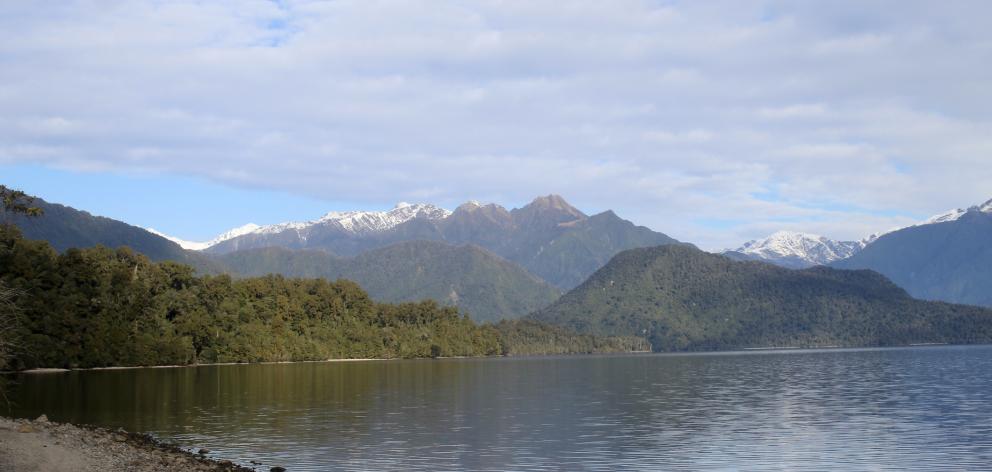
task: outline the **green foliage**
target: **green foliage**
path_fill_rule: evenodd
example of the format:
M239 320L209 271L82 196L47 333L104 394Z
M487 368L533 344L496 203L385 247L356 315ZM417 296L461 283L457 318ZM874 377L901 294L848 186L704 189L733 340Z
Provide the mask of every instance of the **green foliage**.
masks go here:
M25 319L20 335L24 348L14 360L14 368L185 364L219 362L298 361L337 358L377 358L493 355L503 350L498 331L490 326L478 326L451 307L442 307L431 301L388 305L373 302L357 284L343 280L335 282L269 276L237 280L227 276L197 276L191 267L171 262L156 263L126 248L114 250L99 246L88 249L69 249L60 255L45 242L23 239L15 227L0 225L0 282L19 291L14 299Z
M20 214L28 216L39 216L43 214L43 209L33 206L33 197L29 196L22 191L9 188L0 184L0 213L7 213Z
M433 299L444 305L457 307L478 323L520 317L551 304L560 295L559 291L533 276L520 267L481 248L472 245L454 246L441 242L415 241L397 244L346 258L315 250L293 250L273 247L232 252L217 257L232 273L249 276L259 276L272 273L298 277L323 277L331 280L342 278L357 281L375 300L387 302L402 302L426 299Z
M652 348L645 338L633 336L622 336L602 337L578 333L565 327L548 325L531 320L504 320L495 325L501 334L505 355L541 355L609 353L648 351Z
M968 306L916 300L882 276L872 271L844 271L821 267L798 271L757 262L738 262L686 246L673 245L622 252L584 283L551 306L532 315L534 320L566 326L583 333L603 335L634 335L647 337L656 351L714 350L763 347L878 346L920 343L979 343L992 341L992 310Z
M16 306L13 302L13 298L17 295L17 291L12 289L7 288L5 284L0 281L0 371L4 371L9 367L8 364L17 344L16 337L20 324L20 314Z

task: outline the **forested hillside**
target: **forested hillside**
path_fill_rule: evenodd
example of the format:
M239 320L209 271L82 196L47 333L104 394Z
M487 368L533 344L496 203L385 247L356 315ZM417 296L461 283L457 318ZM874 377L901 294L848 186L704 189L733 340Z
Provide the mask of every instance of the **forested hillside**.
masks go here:
M289 279L278 276L234 280L228 276L195 276L192 268L171 262L155 263L127 249L69 249L60 255L45 242L22 239L14 227L0 225L0 281L19 292L13 300L21 312L20 345L13 367L73 367L307 360L335 358L377 358L492 355L504 351L495 328L479 326L452 308L444 308L431 301L394 305L374 303L357 284L346 281L331 282L321 279Z
M499 330L506 354L511 355L543 355L640 352L651 351L651 346L646 339L636 336L598 336L579 333L570 328L542 323L527 319L503 320L494 326Z
M17 340L18 347L5 367L16 369L39 367L88 367L209 363L320 360L335 358L392 358L612 352L642 349L645 341L625 338L603 339L532 322L478 325L452 307L443 307L432 301L389 304L374 302L356 283L347 280L301 279L276 276L236 279L226 276L197 276L192 267L170 262L155 263L127 248L70 249L60 254L45 242L24 239L16 227L0 224L0 286L11 289L10 305L5 305L3 313L16 313L0 341Z
M641 335L647 337L655 350L666 351L730 349L760 347L881 346L921 343L984 343L992 341L992 309L917 300L879 274L871 271L846 271L820 267L803 270L791 270L759 262L740 262L685 246L671 245L622 252L584 283L551 306L532 315L534 320L571 327L579 332L603 335Z
M46 241L57 251L61 252L71 248L86 248L101 245L114 248L122 246L126 246L146 256L154 261L173 261L191 265L202 273L219 273L221 268L208 256L199 252L185 250L175 243L141 228L112 219L95 215L66 206L47 202L34 196L31 200L31 205L42 211L37 216L14 212L0 212L0 224L9 223L18 227L25 238Z
M319 250L292 250L278 247L244 250L215 256L231 273L247 276L259 276L273 273L296 277L322 277L331 280L342 278L355 281L376 301L399 302L432 299L446 306L455 306L478 322L518 318L550 304L560 296L560 292L515 264L474 245L455 246L437 241L413 241L372 250L353 257L338 257Z

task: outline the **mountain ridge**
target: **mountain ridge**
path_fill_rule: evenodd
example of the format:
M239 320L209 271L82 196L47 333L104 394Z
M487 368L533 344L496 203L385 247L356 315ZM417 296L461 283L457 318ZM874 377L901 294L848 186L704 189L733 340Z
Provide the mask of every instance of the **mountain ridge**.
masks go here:
M572 206L560 196L552 194L536 198L527 205L509 210L499 205L468 202L450 211L427 204L408 205L400 208L417 208L417 212L408 212L409 217L393 220L395 224L381 225L370 231L353 231L339 224L337 218L351 213L329 213L335 217L326 221L316 220L303 226L271 226L232 238L206 249L209 254L220 254L240 250L276 246L292 249L321 249L343 256L355 256L364 252L402 242L416 240L441 241L456 245L475 244L522 266L533 274L556 286L567 289L575 286L619 251L633 247L681 243L675 239L622 219L611 211L589 216Z
M992 341L992 310L969 306L917 300L882 275L870 270L840 270L821 266L797 271L759 262L737 261L680 244L627 250L619 254L587 280L548 307L527 317L541 322L565 326L583 333L601 335L638 335L647 337L656 351L717 350L770 347L887 346L921 343L971 343Z
M71 248L85 248L100 245L112 248L127 246L154 261L163 261L168 260L189 264L204 273L218 273L221 269L209 257L196 251L186 250L171 240L140 227L106 217L96 215L61 204L48 202L41 198L35 196L32 205L39 208L44 212L39 216L27 216L0 212L0 223L10 223L18 227L26 239L45 240L58 252L63 252Z

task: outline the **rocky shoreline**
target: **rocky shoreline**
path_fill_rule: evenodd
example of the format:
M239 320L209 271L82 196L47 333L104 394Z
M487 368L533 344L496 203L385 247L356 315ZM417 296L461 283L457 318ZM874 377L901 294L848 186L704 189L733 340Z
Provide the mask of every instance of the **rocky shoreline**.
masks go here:
M36 420L14 419L0 417L0 470L24 472L129 471L250 471L257 470L225 461L213 460L156 440L148 435L127 432L122 430L113 431L101 428L50 422L44 415ZM271 470L282 470L278 467Z

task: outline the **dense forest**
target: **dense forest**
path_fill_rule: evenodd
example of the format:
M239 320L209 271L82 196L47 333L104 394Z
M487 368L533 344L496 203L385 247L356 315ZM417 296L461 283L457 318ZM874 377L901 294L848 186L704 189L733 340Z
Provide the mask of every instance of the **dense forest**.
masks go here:
M570 327L579 332L600 335L635 335L647 337L656 351L717 350L770 347L887 346L920 343L986 343L992 341L992 310L971 306L916 300L879 273L865 270L851 271L819 267L803 270L791 270L759 262L739 262L680 244L624 251L577 288L551 306L532 315L536 321Z
M210 363L321 360L336 358L400 358L616 351L623 346L615 341L594 339L552 327L520 326L524 334L516 335L513 326L478 325L452 307L443 307L431 300L414 303L388 304L373 302L357 284L346 280L296 279L277 276L237 279L226 276L197 276L191 267L171 262L155 263L127 248L70 249L60 254L45 242L24 239L16 227L0 224L0 284L11 289L20 322L13 333L21 346L7 368L58 367L86 367Z
M645 338L634 336L597 336L586 334L580 334L569 328L541 323L526 319L503 320L495 325L500 333L502 341L509 355L551 355L558 354L643 352L652 350L651 346Z
M334 358L372 358L494 355L503 351L496 329L478 326L452 308L443 308L430 301L394 305L374 303L357 284L346 281L329 282L323 279L291 279L275 276L235 280L227 276L196 276L192 268L171 262L155 263L125 248L114 250L101 247L57 253L45 242L24 240L12 226L0 226L0 281L18 292L13 301L21 312L23 323L19 337L23 349L15 359L13 367L95 367L99 366L314 360Z

